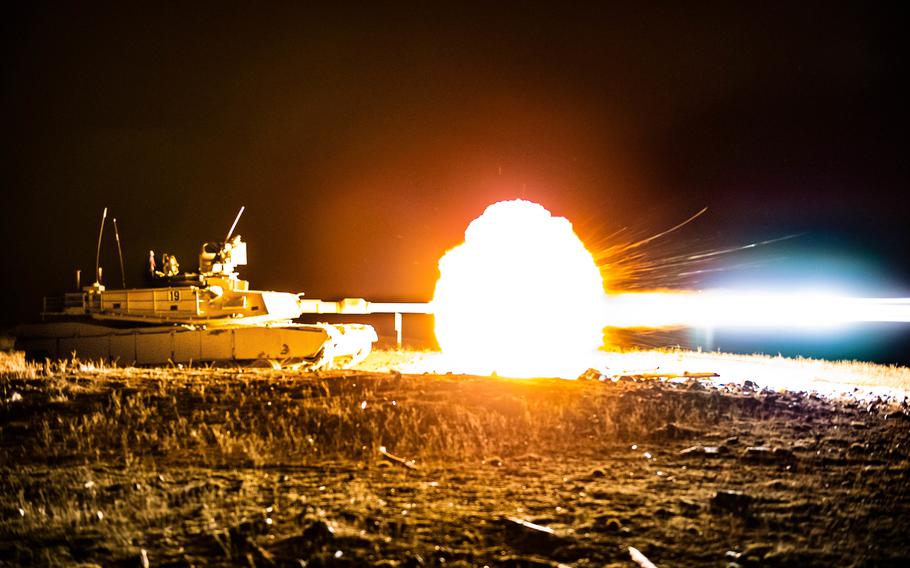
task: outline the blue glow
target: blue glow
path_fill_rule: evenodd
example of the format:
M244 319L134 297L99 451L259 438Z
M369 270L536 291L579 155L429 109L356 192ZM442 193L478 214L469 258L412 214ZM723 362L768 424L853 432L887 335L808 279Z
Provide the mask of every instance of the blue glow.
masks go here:
M751 253L749 267L717 272L708 282L701 283L706 288L750 291L761 290L767 293L795 293L809 289L820 289L849 297L908 297L909 286L897 283L873 253L847 246L834 251L829 243L816 241L805 243L788 243ZM691 344L710 350L819 358L832 360L853 359L889 364L910 365L910 323L853 323L829 328L807 329L781 328L770 329L694 328L690 331Z

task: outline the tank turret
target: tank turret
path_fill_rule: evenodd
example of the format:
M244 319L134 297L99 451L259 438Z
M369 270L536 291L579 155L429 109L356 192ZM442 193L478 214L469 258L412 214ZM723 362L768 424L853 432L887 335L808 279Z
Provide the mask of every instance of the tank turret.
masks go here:
M239 235L227 242L203 245L200 260L200 272L156 276L152 287L109 290L98 282L83 288L81 292L67 294L61 299L49 299L45 304L44 318L86 316L94 320L129 322L148 324L172 324L202 326L286 324L302 314L299 294L283 292L251 290L248 281L240 279L236 266L246 264L246 244Z

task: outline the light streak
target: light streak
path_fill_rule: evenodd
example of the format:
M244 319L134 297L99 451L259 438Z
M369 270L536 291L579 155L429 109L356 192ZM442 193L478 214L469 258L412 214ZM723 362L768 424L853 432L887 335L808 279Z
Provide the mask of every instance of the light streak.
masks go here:
M604 308L604 323L609 326L631 328L698 327L736 328L793 328L814 329L835 327L858 323L881 322L910 322L910 298L873 298L849 297L823 292L804 291L789 293L773 293L727 290L710 290L702 292L650 292L608 295Z

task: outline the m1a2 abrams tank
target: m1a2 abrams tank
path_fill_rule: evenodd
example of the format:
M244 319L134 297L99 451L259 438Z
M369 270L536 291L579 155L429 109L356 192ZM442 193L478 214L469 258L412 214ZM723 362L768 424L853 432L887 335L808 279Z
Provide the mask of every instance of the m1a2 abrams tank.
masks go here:
M124 365L146 365L210 363L256 363L278 368L304 368L314 369L349 366L357 363L369 353L378 336L372 326L359 324L293 323L303 313L369 313L369 304L362 300L346 300L337 302L303 299L301 294L282 292L251 290L248 282L239 278L235 268L247 264L246 244L239 235L231 236L243 212L242 207L224 241L204 244L200 252L198 273L178 273L176 259L163 262L162 271L156 270L154 254L150 252L149 287L110 289L101 284L101 271L96 263L96 282L79 291L45 299L41 323L15 328L16 347L31 357L102 359ZM99 250L104 228L105 211L99 236Z

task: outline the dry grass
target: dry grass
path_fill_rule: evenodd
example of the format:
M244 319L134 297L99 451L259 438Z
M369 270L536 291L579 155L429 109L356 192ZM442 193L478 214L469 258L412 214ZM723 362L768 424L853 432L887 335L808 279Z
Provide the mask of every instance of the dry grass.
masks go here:
M35 378L38 373L38 366L34 363L30 362L25 359L25 354L21 352L6 352L0 351L0 377L21 379L26 378Z
M734 459L700 466L678 456L679 450L691 444L718 445L735 436L745 445L807 445L807 459L817 464L831 449L846 456L852 439L828 447L821 441L844 434L846 426L868 415L852 401L829 402L822 399L706 385L698 382L518 380L485 377L418 375L363 370L310 373L239 369L120 368L77 360L31 363L13 355L0 360L0 557L33 564L137 563L144 548L154 564L260 564L309 559L315 564L355 565L390 558L406 561L419 553L427 564L446 563L531 565L537 552L525 550L502 534L499 515L518 515L578 536L577 547L551 553L554 559L570 563L589 556L594 564L622 560L617 539L653 553L656 542L676 543L682 556L658 555L670 564L707 563L759 529L714 518L702 503L719 487L752 487L758 475ZM860 519L903 514L907 500L888 469L873 461L860 464L886 471L885 493L898 496L882 509L840 489ZM828 483L871 483L874 471L860 481L847 461L842 475L827 468L776 497L778 504ZM893 437L873 438L862 451L905 464L906 423L891 422L903 428ZM800 534L793 523L808 522L805 513L775 505L761 530ZM320 521L328 522L337 532L325 546L301 541L303 531ZM639 533L608 533L600 516L618 515ZM409 354L385 352L366 363L374 368L392 365ZM415 472L389 463L378 447L417 463ZM675 530L697 530L703 539L695 547L680 539ZM785 469L774 468L770 474L791 479ZM668 471L685 483L667 485ZM879 531L886 536L903 528L899 524ZM829 514L843 523L839 506Z

